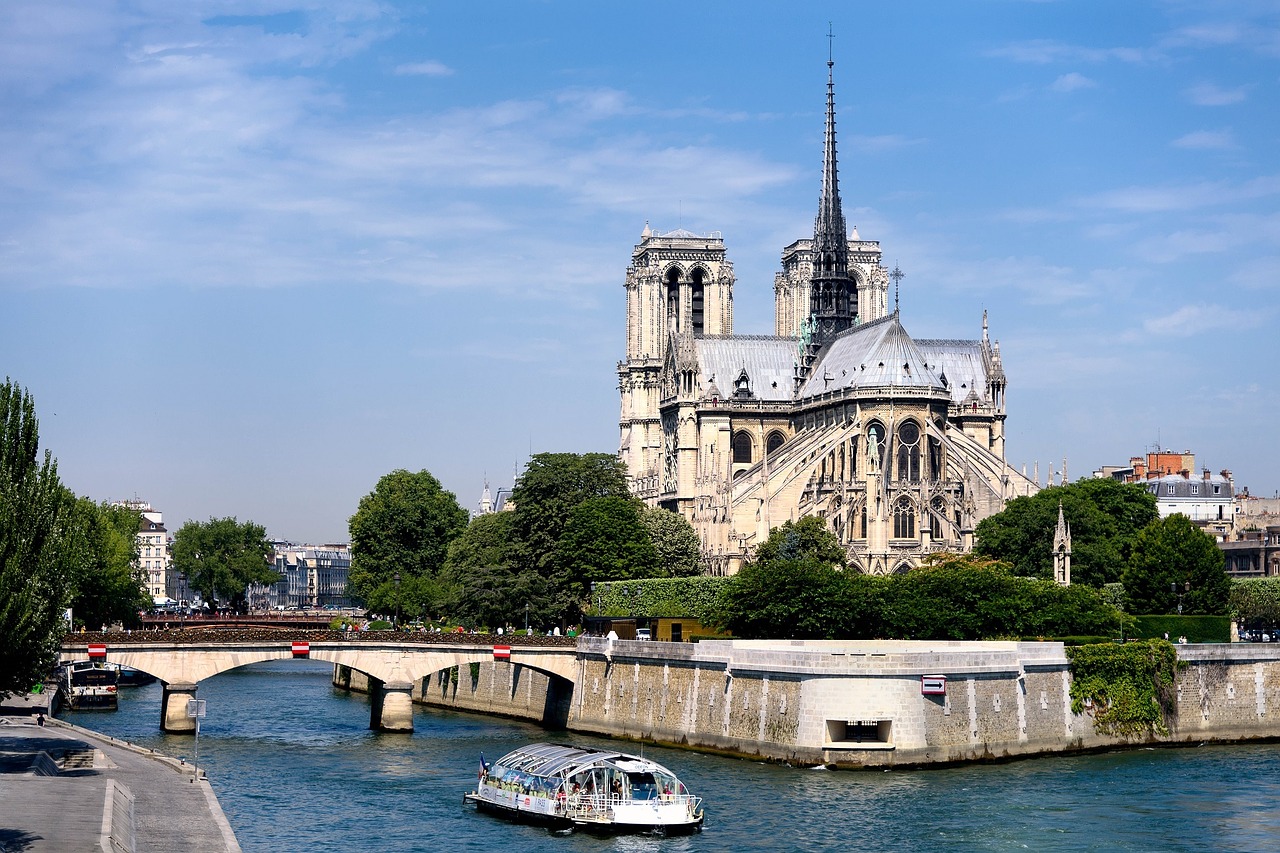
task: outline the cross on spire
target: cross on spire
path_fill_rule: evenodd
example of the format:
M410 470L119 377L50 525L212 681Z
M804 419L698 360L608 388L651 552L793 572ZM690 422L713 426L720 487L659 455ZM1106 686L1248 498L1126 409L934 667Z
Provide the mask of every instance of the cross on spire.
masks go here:
M899 288L901 279L907 275L900 270L896 262L893 270L889 273L889 277L894 280L895 288L895 313L897 313L899 308Z
M829 56L828 63L829 67L833 65L833 41L834 37L832 24L829 20L829 30L828 34L829 46Z

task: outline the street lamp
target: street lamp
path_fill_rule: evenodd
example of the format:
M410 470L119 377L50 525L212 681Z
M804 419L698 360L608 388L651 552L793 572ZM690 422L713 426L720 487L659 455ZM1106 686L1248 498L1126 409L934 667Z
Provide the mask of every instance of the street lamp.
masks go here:
M530 603L526 602L525 607L525 634L528 635L529 631L529 604Z
M401 576L398 570L394 574L393 579L395 584L396 596L396 609L395 620L393 626L395 630L399 631L400 609L400 586Z
M1175 583L1171 583L1171 592L1177 595L1178 600L1177 609L1178 616L1182 615L1183 607L1183 595L1190 590L1190 583L1187 582L1182 585L1183 589L1179 590L1179 584Z

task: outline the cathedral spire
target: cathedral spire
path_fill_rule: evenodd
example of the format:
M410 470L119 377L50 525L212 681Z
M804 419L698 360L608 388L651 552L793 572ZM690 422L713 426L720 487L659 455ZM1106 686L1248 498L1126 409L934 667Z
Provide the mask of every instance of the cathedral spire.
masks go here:
M848 234L840 200L836 143L833 61L829 53L822 186L818 211L815 221L813 244L813 271L811 281L809 314L815 325L815 345L820 346L841 331L852 326L857 315L857 294L855 284L849 274Z

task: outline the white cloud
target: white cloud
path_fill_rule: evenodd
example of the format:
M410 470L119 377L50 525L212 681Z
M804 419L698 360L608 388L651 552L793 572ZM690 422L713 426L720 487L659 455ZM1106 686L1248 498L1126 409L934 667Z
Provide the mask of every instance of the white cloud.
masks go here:
M1191 103L1200 106L1223 106L1243 102L1247 96L1247 87L1239 87L1231 89L1225 89L1210 83L1201 83L1187 89L1184 94Z
M1113 60L1129 63L1139 63L1154 59L1158 55L1149 49L1128 47L1094 48L1045 39L1039 39L1013 43L989 50L984 54L989 57L1008 59L1015 62L1030 64L1050 64L1062 62L1082 62L1097 63Z
M441 62L434 60L422 61L424 62L409 63L398 65L393 72L397 75L415 75L436 77L451 76L455 73L453 69Z
M1061 93L1068 93L1082 89L1093 88L1098 85L1095 81L1076 72L1072 72L1060 76L1051 84L1050 88L1054 91Z
M864 153L876 153L900 149L923 144L926 140L918 138L911 138L896 134L872 135L852 135L841 140L841 147L846 150Z
M1280 194L1280 175L1263 175L1238 184L1221 181L1204 181L1192 184L1143 187L1128 187L1096 194L1081 199L1076 203L1083 208L1100 208L1132 213L1153 213L1191 210L1231 204Z
M1263 314L1257 311L1236 310L1213 304L1188 304L1168 313L1143 320L1139 329L1132 330L1124 335L1124 340L1136 340L1151 336L1164 338L1175 337L1186 337L1218 331L1236 331L1261 325L1264 319Z
M1170 144L1176 147L1194 150L1229 150L1237 147L1232 131L1228 129L1217 131L1198 131L1187 134L1175 140Z

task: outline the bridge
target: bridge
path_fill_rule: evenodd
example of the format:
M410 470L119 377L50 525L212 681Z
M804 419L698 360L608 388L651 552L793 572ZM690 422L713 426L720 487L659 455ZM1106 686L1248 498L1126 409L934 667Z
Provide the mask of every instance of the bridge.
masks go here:
M370 682L371 729L405 733L413 730L411 694L415 684L428 675L456 666L502 659L576 684L579 673L577 641L572 638L390 632L281 631L277 629L233 630L221 628L200 631L180 630L67 634L62 647L59 663L90 659L104 660L153 675L164 684L160 728L169 733L195 732L195 721L187 717L187 702L195 697L200 682L222 672L258 662L294 659L323 660L367 674Z

